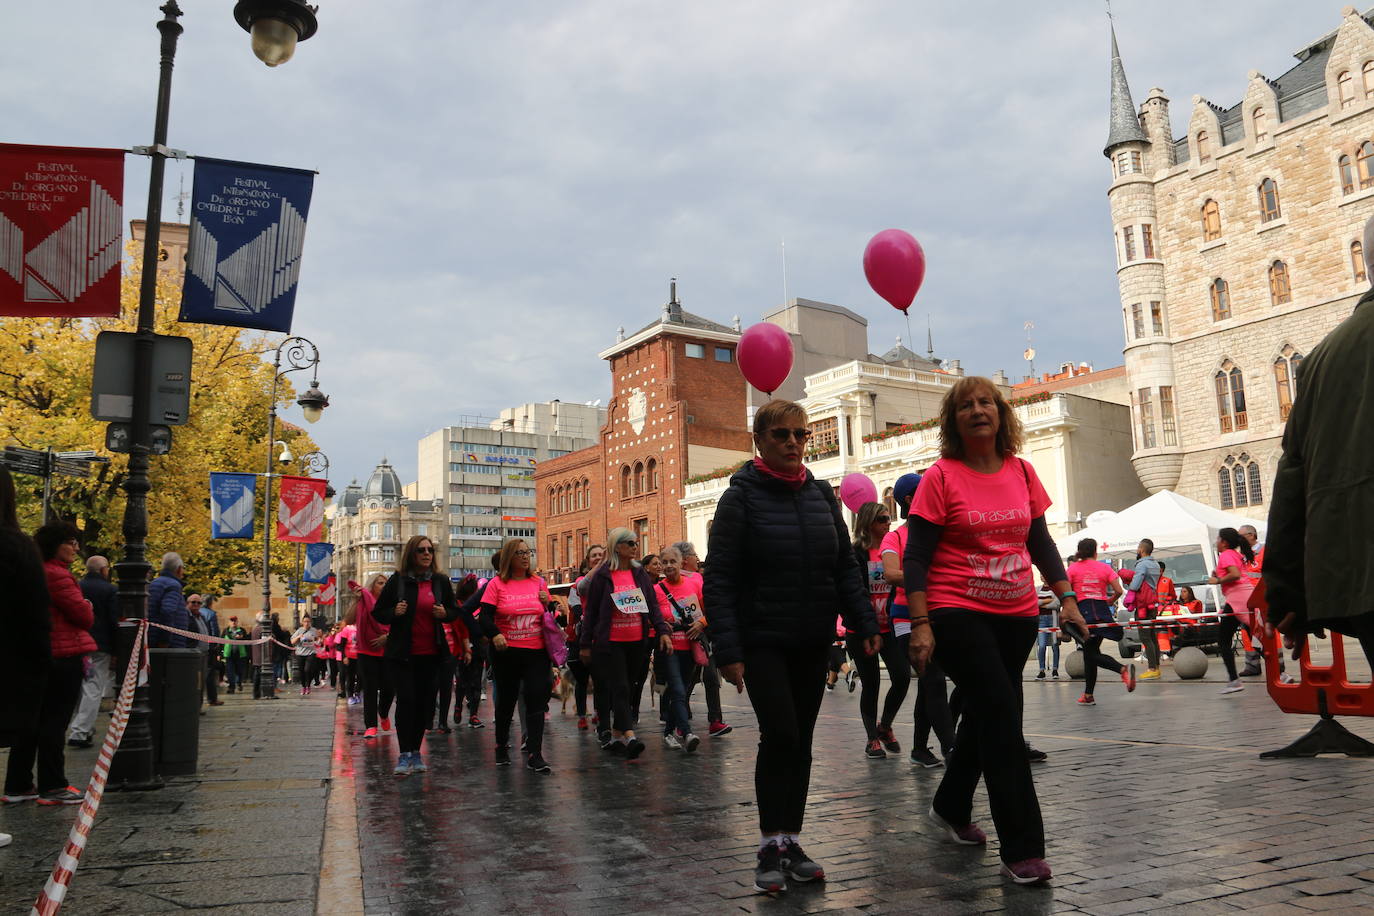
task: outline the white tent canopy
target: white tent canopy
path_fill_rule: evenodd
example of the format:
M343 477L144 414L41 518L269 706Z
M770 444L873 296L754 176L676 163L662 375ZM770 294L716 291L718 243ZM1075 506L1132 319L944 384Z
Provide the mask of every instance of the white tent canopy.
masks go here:
M1065 557L1073 555L1079 539L1092 538L1098 543L1099 558L1134 557L1135 548L1141 539L1148 538L1155 544L1155 556L1163 558L1197 556L1210 569L1216 560L1215 542L1218 531L1223 528L1250 525L1255 528L1261 541L1265 540L1267 522L1219 510L1165 489L1114 515L1078 531L1055 539L1060 552Z

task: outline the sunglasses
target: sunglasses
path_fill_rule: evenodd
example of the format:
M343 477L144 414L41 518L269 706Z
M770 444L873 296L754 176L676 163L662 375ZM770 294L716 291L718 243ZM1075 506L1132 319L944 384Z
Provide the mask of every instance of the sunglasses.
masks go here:
M433 547L417 547L414 551L418 554L433 554L435 551Z
M529 550L518 550L514 552L514 556L530 556L532 552Z
M800 442L805 442L811 435L811 430L804 428L773 428L769 430L770 437L778 442L786 442L790 438L794 438Z
M636 539L622 540L620 543L632 547L636 547L638 543Z
M891 516L880 516L875 519L875 523L881 523L886 524L891 522Z

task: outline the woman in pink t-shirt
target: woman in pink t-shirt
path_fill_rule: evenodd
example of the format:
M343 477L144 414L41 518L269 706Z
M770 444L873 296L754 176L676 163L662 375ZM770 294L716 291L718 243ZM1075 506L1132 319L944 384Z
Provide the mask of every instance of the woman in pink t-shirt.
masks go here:
M613 716L611 739L602 748L633 759L643 752L645 744L635 736L632 709L631 683L642 666L652 633L657 634L659 648L665 655L672 654L671 634L653 594L653 585L647 572L636 559L639 547L635 534L626 528L615 528L608 535L608 560L591 573L585 595L583 623L579 644L581 661L590 665L594 678L608 687Z
M489 580L480 602L480 627L491 642L490 662L495 690L495 761L498 766L510 765L509 742L512 719L519 700L523 695L526 766L536 773L550 773L551 769L542 756L542 740L551 687L551 662L545 646L544 617L552 599L544 580L531 571L532 553L526 541L512 538L504 544L498 556L496 576Z
M1247 567L1254 559L1254 552L1248 541L1234 528L1224 528L1219 531L1215 545L1218 552L1217 567L1206 583L1220 586L1225 603L1218 627L1218 648L1228 675L1228 683L1221 693L1229 694L1241 691L1244 686L1237 674L1232 644L1236 632L1243 624L1248 630L1253 625L1248 603L1256 581L1246 575Z
M1015 455L1022 445L1021 424L997 387L988 378L972 377L956 381L942 401L940 420L941 458L926 472L913 498L903 573L911 611L910 656L920 673L933 655L965 697L965 711L929 814L936 826L957 844L986 844L986 834L971 821L973 794L980 777L985 781L993 820L1000 837L1003 875L1019 884L1041 883L1052 876L1044 857L1044 829L1021 726L1022 671L1037 636L1038 602L1031 566L1033 560L1061 602L1061 626L1084 623L1043 515L1051 502L1031 465Z
M1121 627L1116 624L1111 608L1123 592L1117 573L1107 564L1097 559L1097 542L1094 537L1079 540L1074 561L1068 568L1067 576L1085 621L1091 628L1084 634L1073 634L1083 648L1085 671L1085 691L1076 702L1081 706L1095 706L1094 692L1098 667L1119 674L1128 692L1135 691L1136 673L1133 665L1124 666L1099 650L1103 639L1118 641L1124 636Z

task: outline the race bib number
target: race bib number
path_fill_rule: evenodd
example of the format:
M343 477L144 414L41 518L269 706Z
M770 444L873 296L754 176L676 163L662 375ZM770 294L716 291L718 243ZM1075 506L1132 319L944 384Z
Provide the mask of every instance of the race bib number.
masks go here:
M636 588L612 592L612 600L617 610L622 613L629 614L647 614L648 608L641 589Z
M889 628L890 620L888 610L889 594L891 590L891 585L885 581L882 561L868 561L868 577L870 600L877 618L880 632L886 632Z

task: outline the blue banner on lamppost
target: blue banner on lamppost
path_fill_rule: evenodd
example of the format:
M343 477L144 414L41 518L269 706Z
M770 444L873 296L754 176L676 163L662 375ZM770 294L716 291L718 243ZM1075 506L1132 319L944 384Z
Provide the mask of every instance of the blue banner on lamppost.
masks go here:
M212 539L252 539L253 535L255 508L255 475L248 474L211 472L210 480Z
M306 560L302 579L307 582L320 583L326 583L330 576L334 546L329 543L310 543L306 545Z
M290 333L314 172L197 157L192 190L192 213L180 320Z

